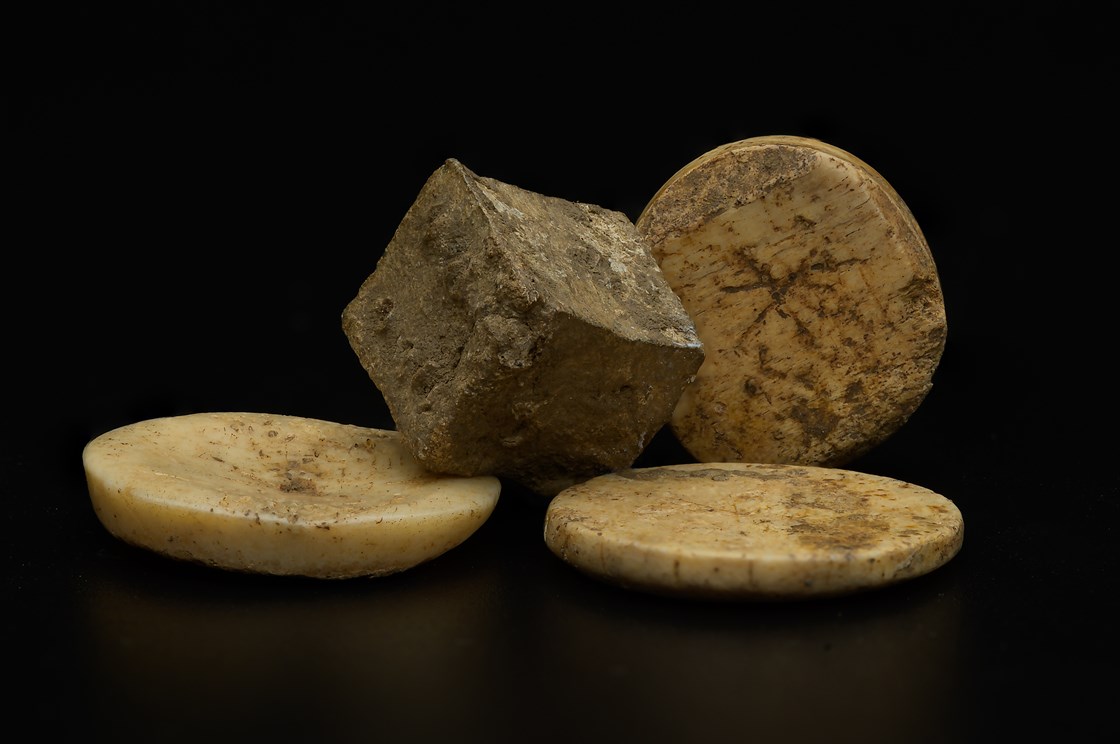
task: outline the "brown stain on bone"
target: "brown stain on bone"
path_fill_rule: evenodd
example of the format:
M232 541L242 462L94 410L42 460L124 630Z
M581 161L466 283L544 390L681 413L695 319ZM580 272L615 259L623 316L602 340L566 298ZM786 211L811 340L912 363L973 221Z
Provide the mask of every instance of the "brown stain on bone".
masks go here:
M896 531L892 531L890 524L885 520L871 518L866 515L854 513L831 518L825 525L811 520L798 522L786 528L787 533L805 547L820 551L839 552L855 551L872 547L879 544L892 534L900 534Z
M791 512L800 515L785 531L805 547L820 551L845 552L869 548L898 533L888 520L871 515L871 495L853 492L842 480L831 481L821 480L814 483L811 491L794 490L784 501L783 506Z
M652 199L637 222L693 316L710 357L673 419L674 432L699 461L728 460L841 465L876 445L903 424L927 393L945 341L943 302L933 260L913 218L888 184L865 164L822 143L791 137L763 137L719 147L679 171ZM741 412L733 423L723 410Z

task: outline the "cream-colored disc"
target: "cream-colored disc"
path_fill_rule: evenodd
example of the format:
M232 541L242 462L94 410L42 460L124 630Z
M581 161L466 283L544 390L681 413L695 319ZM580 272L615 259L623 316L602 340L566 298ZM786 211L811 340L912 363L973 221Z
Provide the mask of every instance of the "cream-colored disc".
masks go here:
M568 564L603 581L638 590L671 595L735 599L791 599L848 594L889 585L929 573L954 557L963 545L963 515L951 500L923 487L893 479L840 469L782 464L692 463L626 470L600 476L563 490L548 504L543 537L550 550Z
M927 395L946 340L946 316L940 282L928 244L906 204L880 174L856 156L817 140L790 136L764 136L734 142L712 150L681 169L651 199L636 223L670 284L692 318L705 349L705 360L673 411L671 428L684 447L701 462L761 462L840 466L875 447L903 425Z
M491 476L457 477L430 474L418 465L395 432L305 418L257 413L217 412L158 418L123 426L90 440L82 452L91 501L98 518L109 532L128 543L171 557L235 571L330 578L386 575L408 569L443 554L472 535L491 514L499 498L500 482Z

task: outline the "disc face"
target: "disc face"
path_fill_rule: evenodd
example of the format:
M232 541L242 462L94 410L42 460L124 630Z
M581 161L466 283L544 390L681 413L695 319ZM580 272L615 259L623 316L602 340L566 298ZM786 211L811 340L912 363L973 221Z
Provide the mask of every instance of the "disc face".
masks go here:
M655 593L717 598L788 599L847 594L898 583L933 571L953 558L962 547L964 528L962 513L950 499L922 487L888 478L839 469L778 464L694 463L627 470L598 477L564 490L551 501L546 513L545 542L554 554L576 568L603 581Z
M255 413L218 412L144 420L100 435L84 446L83 459L92 504L101 523L119 539L167 556L235 571L330 578L383 575L401 571L438 556L465 540L489 517L497 502L501 485L495 477L454 477L429 474L411 456L395 432L298 417Z
M652 198L636 223L670 284L694 321L706 355L694 382L686 388L673 413L670 426L684 447L701 462L762 462L841 466L885 440L910 417L928 393L943 350L947 331L943 294L928 244L907 206L880 174L850 153L814 139L769 135L717 147L681 169Z

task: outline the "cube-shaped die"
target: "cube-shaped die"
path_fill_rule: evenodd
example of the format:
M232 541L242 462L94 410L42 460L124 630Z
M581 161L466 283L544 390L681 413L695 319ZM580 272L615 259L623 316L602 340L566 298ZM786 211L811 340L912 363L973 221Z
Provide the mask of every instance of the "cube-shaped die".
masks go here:
M398 430L419 462L434 472L462 475L493 474L548 496L591 476L630 466L670 416L685 386L693 380L705 354L693 323L631 221L621 212L540 194L475 174L456 159L449 159L429 177L371 273L343 312L343 330L360 362L384 398Z

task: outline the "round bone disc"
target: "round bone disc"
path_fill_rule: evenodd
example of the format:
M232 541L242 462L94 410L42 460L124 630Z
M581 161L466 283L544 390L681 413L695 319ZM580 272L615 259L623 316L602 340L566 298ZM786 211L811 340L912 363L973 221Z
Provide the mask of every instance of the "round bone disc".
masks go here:
M587 574L616 585L662 594L731 599L789 599L848 594L901 582L927 573L950 561L963 545L963 517L952 501L927 489L898 480L840 469L782 464L692 463L625 470L594 478L564 490L551 501L546 512L544 540L554 555Z
M852 154L814 139L786 136L763 136L727 144L701 156L672 176L650 201L636 223L668 281L693 319L705 351L705 360L675 408L669 424L682 445L700 462L761 462L841 466L885 440L908 419L928 393L944 347L947 329L942 290L929 246L906 204L880 174Z
M453 477L428 473L413 459L396 432L297 417L251 413L219 412L150 419L109 431L87 442L82 454L91 501L98 518L109 532L126 542L171 557L236 571L329 578L387 575L417 566L460 544L480 527L496 506L501 484L495 477Z

